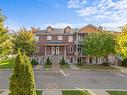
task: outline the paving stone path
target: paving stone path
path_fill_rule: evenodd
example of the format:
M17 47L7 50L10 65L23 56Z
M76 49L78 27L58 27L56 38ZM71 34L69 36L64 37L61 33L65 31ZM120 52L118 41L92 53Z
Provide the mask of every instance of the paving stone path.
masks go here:
M81 69L76 66L77 65L72 64L69 64L72 70L79 70Z

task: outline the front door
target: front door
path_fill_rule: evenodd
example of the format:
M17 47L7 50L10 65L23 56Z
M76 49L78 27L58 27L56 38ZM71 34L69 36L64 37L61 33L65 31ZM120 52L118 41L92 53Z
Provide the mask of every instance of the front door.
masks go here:
M58 55L59 53L59 47L53 47L52 50L52 54L54 55Z

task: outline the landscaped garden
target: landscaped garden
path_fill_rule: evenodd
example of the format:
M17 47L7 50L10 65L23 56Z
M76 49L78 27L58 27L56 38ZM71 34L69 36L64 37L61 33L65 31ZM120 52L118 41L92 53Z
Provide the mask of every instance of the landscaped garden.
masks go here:
M81 69L85 69L96 70L119 70L110 66L104 66L101 64L84 64L81 66L77 66Z
M0 62L0 69L12 69L14 65L14 63L13 65L14 61L13 63L14 59L9 58L11 59L7 59Z
M89 91L83 90L63 90L62 93L62 95L91 95L87 92Z
M127 95L127 91L106 91L111 95Z

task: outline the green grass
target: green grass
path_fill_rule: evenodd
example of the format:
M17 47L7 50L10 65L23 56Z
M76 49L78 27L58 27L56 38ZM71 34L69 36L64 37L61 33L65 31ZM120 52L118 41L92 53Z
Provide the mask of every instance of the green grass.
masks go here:
M127 95L127 91L106 91L111 95Z
M44 68L52 68L52 65L50 65L44 64Z
M81 69L85 69L98 70L117 70L117 69L110 66L104 66L100 64L85 64L82 66L77 66Z
M60 64L60 68L63 69L70 69L70 68L69 64L65 64L65 65Z
M37 95L42 95L42 90L38 90L36 91Z
M14 60L12 59L7 59L0 62L0 69L12 69L14 65L13 62L14 64Z
M62 93L62 95L91 95L87 92L89 91L82 90L84 91L80 90L63 90Z

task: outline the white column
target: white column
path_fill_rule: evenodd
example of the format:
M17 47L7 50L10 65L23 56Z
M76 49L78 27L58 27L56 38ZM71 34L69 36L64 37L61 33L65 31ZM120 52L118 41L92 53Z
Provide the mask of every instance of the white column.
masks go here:
M46 46L45 47L45 57L47 57Z

